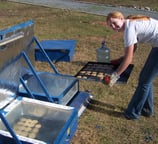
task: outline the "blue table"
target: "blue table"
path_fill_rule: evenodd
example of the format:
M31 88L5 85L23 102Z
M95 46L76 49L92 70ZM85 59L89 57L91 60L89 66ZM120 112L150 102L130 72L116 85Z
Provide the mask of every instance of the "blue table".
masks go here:
M47 54L51 60L56 62L61 61L67 61L67 62L71 61L75 52L76 42L78 41L74 40L44 40L40 42L40 43L45 51L46 51ZM39 47L37 45L35 48L35 60L38 61L47 61L46 59L41 52Z

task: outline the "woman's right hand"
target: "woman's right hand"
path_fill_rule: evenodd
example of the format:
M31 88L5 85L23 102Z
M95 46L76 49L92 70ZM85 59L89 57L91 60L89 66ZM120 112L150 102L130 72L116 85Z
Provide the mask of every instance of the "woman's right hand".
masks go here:
M110 63L114 65L120 65L124 58L123 56L117 59L111 60Z

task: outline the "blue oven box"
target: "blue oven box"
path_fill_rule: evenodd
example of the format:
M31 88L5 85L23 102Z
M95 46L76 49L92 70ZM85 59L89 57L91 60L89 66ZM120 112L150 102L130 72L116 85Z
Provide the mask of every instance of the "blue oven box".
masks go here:
M45 51L49 57L52 61L65 61L70 62L73 58L75 52L76 40L44 40L40 42L40 43L42 47ZM35 49L35 60L38 61L47 61L45 57L43 57L43 55L38 46L36 46Z
M39 84L44 90L48 89L47 93L51 96L53 95L53 100L56 99L60 100L64 103L68 103L72 97L78 93L78 80L71 76L66 77L58 73L56 69L52 63L51 65L54 73L40 72L36 71L34 67L34 56L36 39L33 32L34 22L32 21L28 21L6 29L0 31L0 47L1 51L0 56L0 95L1 96L0 101L0 144L55 144L69 144L77 128L78 122L78 111L76 108L59 104L55 104L54 101L50 102L46 102L41 100L31 99L24 97L18 93L22 77L27 75L29 79L24 79L28 87L33 85L33 90L31 89L33 94L42 94L39 96L44 96L43 91L39 88ZM60 85L64 86L61 90ZM51 89L55 87L57 89ZM26 94L29 94L27 90ZM55 93L50 93L52 91Z

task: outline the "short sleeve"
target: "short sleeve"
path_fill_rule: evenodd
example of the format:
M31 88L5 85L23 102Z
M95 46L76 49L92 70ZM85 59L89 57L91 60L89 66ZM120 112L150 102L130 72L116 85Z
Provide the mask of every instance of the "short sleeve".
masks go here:
M135 30L134 24L132 24L129 22L128 22L125 27L124 36L124 46L127 47L128 47L138 42L137 39L136 28Z

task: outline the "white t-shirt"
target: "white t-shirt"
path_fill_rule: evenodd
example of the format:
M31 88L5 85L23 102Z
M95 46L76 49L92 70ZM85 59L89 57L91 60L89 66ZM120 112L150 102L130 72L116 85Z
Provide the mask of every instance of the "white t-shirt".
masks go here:
M124 39L124 43L125 47L127 47L131 45L139 42L142 43L149 43L153 46L151 47L158 47L158 21L154 19L150 18L149 20L131 20L127 19L125 24Z

